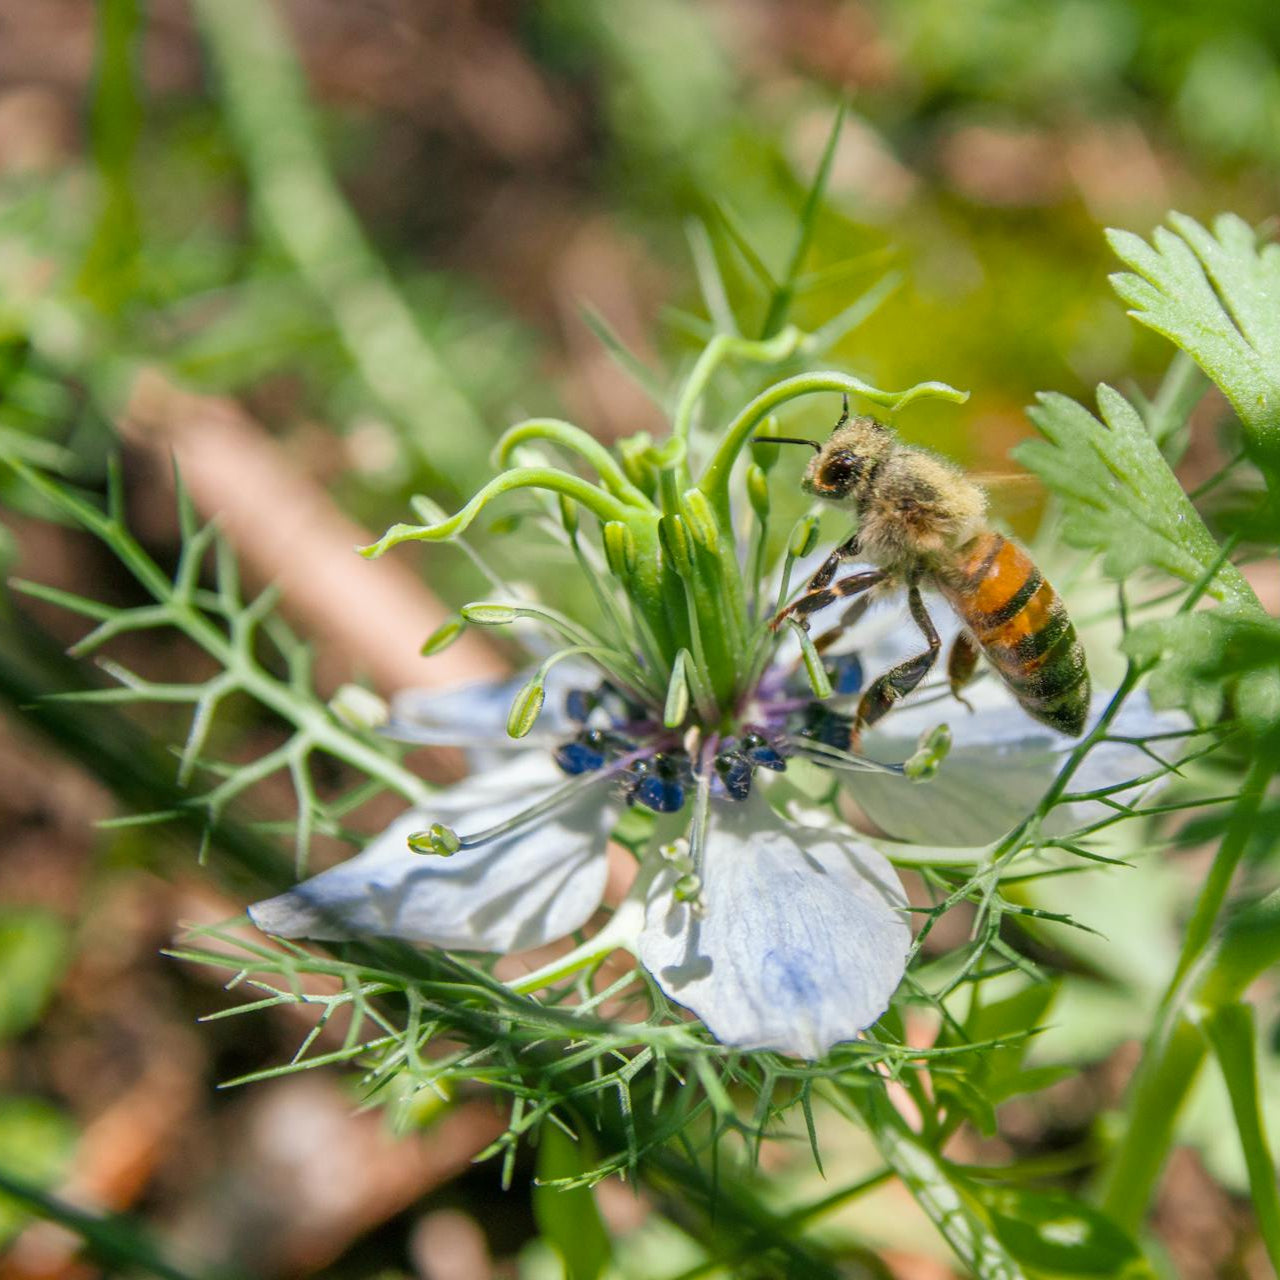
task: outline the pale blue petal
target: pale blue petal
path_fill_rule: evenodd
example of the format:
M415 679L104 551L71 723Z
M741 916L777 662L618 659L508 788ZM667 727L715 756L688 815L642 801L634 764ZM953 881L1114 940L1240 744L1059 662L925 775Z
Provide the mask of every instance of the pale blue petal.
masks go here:
M279 896L254 905L248 912L260 930L281 936L331 940L365 936L392 937L462 950L505 951L528 949L564 936L584 924L601 902L606 878L606 839L618 809L605 781L594 782L568 805L515 834L446 858L412 853L407 837L439 820L464 834L510 818L566 779L541 752L527 752L501 768L470 778L441 793L431 808L405 813L358 855Z
M841 832L788 825L756 791L745 803L717 805L701 871L706 913L701 920L672 894L674 875L664 871L650 888L645 927L638 946L639 957L670 998L694 1011L722 1043L743 1048L765 1048L813 1060L822 1057L836 1042L852 1039L885 1011L904 971L910 935L901 885L886 859L869 846Z
M382 729L383 734L401 741L432 745L482 745L491 750L527 751L528 739L511 739L506 732L507 719L513 700L529 679L531 670L506 680L477 682L446 690L404 689L392 697L390 722ZM598 667L570 659L551 667L545 679L545 702L535 730L541 735L567 735L574 728L563 710L567 691L577 688L595 689L603 680Z
M974 693L978 708L972 713L951 699L900 706L863 737L863 753L882 761L901 761L912 753L920 733L944 721L953 731L953 747L934 778L924 782L871 773L840 774L840 780L870 821L894 838L924 845L974 847L997 841L1035 808L1077 742L1038 723L1022 712L998 682L991 680ZM1140 749L1129 744L1104 742L1091 751L1070 785L1072 792L1088 791L1150 774L1159 766ZM1190 722L1181 713L1153 711L1145 692L1131 694L1113 726L1112 734L1141 738L1190 729ZM1052 813L1045 829L1057 834L1080 827L1113 811L1098 802L1063 805ZM1090 725L1111 701L1108 692L1092 697ZM1152 745L1166 759L1179 748L1176 740ZM1132 800L1136 792L1128 790L1115 798Z

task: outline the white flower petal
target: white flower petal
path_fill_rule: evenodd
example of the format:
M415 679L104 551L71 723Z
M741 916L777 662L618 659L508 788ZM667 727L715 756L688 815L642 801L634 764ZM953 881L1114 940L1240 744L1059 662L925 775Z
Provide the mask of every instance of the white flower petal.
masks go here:
M406 812L358 855L279 896L254 905L249 914L260 930L281 936L331 940L363 936L393 937L463 950L506 951L527 949L560 938L582 925L600 904L607 875L606 842L617 808L604 781L589 784L569 804L516 833L447 858L416 854L407 847L408 836L438 821L453 826L463 835L504 821L566 781L564 775L541 752L528 752L499 769L470 778L441 793L431 808Z
M953 747L935 777L923 783L875 773L840 774L841 782L873 823L896 839L927 845L977 847L996 841L1034 809L1079 739L1066 738L1026 716L994 679L981 694L975 713L950 700L896 708L863 738L863 752L880 761L902 760L911 754L921 732L944 721L952 728ZM1083 792L1149 774L1159 766L1135 745L1103 742L1090 752L1070 785L1073 792ZM1112 734L1139 738L1190 729L1190 722L1179 713L1154 712L1144 691L1131 695L1112 726ZM1046 830L1063 832L1095 820L1110 811L1097 801L1061 806L1050 817ZM1089 720L1092 725L1111 699L1108 692L1093 696ZM1154 744L1165 759L1177 743ZM1133 798L1128 791L1117 798Z
M822 1057L835 1042L851 1039L883 1013L902 976L910 940L903 891L889 862L873 848L839 832L795 827L779 817L757 791L745 803L716 805L701 872L707 914L700 920L672 895L673 875L666 871L652 885L638 955L665 992L698 1015L720 1042L745 1048L767 1048L811 1059Z

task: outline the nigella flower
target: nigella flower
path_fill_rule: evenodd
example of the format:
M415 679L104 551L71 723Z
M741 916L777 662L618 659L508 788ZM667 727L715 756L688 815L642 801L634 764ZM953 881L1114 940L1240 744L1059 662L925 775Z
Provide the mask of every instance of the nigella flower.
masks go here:
M420 742L454 743L473 751L471 776L400 818L356 857L250 910L267 933L323 939L379 934L466 951L517 952L563 938L585 925L602 905L608 835L628 806L652 813L652 833L631 893L598 932L564 958L514 985L533 993L620 947L631 951L669 997L690 1010L725 1044L816 1058L870 1026L884 1012L903 974L910 941L905 895L888 858L815 798L843 779L872 821L891 836L936 844L982 844L1021 818L1053 777L1062 749L1011 704L941 715L935 705L897 709L859 744L845 704L862 682L859 656L825 657L799 627L776 634L770 623L787 598L795 566L816 545L816 521L806 516L786 538L771 527L767 444L744 472L734 462L765 419L789 399L819 391L851 392L895 407L922 393L958 398L949 388L929 383L895 397L836 373L802 375L776 384L745 407L718 440L698 441L691 425L710 371L729 349L707 349L679 401L669 442L623 441L616 456L569 423L538 419L512 428L498 444L500 464L517 449L549 444L576 454L599 478L598 484L544 462L502 471L452 518L419 501L425 525L395 525L368 554L409 540L458 540L489 502L520 489L559 497L538 518L575 560L599 607L594 621L571 617L495 580L499 598L473 603L427 649L438 647L463 626L531 626L562 640L517 687L486 686L433 699L408 693L397 700L388 732ZM790 329L763 344L738 341L744 355L778 360L800 348L800 334ZM913 714L956 724L952 756L936 733L920 744ZM997 775L985 775L1007 739L1011 745ZM697 451L705 464L695 483L690 458ZM595 533L580 527L583 512L596 520Z
M707 754L712 768L701 769L669 734L653 736L667 751L639 745L645 724L621 721L626 702L608 688L564 690L564 702L587 717L554 751L521 748L439 794L429 809L407 811L357 856L250 910L255 924L270 934L318 939L388 936L462 950L506 953L538 947L580 929L599 908L605 890L608 835L628 802L665 816L691 808L694 827L688 839L656 840L629 898L588 946L585 959L621 946L630 948L672 999L696 1012L720 1041L746 1048L770 1048L814 1059L870 1024L884 1011L902 975L910 939L902 887L885 855L847 831L805 828L785 819L769 804L754 774L781 772L784 758L759 734ZM454 723L454 736L485 753L514 744L499 734L513 686L487 685L435 698L410 693L397 700L391 731L416 741L442 741Z

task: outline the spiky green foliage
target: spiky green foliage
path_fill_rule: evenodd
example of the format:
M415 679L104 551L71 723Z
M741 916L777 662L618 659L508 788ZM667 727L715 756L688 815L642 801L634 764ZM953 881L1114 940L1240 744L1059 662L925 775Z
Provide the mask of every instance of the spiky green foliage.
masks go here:
M125 634L168 628L189 640L217 664L215 672L202 681L157 683L115 661L103 659L101 668L118 683L116 688L67 691L57 697L86 704L177 704L191 707L189 729L178 760L178 783L183 786L198 776L215 780L183 805L204 812L211 827L230 803L276 773L287 773L297 801L297 820L291 823L299 871L306 867L313 831L342 834L341 818L384 788L412 803L428 796L426 784L399 764L393 751L343 723L316 694L310 682L310 651L274 612L276 593L269 588L250 600L243 596L236 560L212 523L199 525L189 501L179 485L178 505L183 544L173 575L166 574L126 527L118 470L111 470L106 512L47 475L11 460L10 465L51 506L102 540L150 598L146 604L120 608L33 582L14 581L17 590L94 620L98 624L73 647L73 656L89 656ZM245 695L289 726L285 742L252 761L235 765L203 756L219 710L236 695ZM359 770L358 780L342 794L322 800L315 787L312 759L321 753ZM180 816L175 810L133 814L131 822L152 823ZM210 557L214 563L215 587L204 587L201 576ZM268 669L265 648L285 670L281 676Z

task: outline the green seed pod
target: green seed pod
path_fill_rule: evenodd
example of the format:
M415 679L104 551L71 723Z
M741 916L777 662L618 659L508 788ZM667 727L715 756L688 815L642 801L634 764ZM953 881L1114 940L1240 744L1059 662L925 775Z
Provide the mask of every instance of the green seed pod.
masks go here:
M752 446L752 456L755 463L766 473L772 470L780 455L779 445L761 442L761 438L776 435L780 432L776 417L770 416L760 426L753 437Z
M536 677L519 691L511 706L506 727L508 735L513 738L522 738L530 732L542 708L546 692L541 682Z
M903 766L905 775L914 781L923 781L933 777L950 750L952 743L952 735L948 725L942 723L921 735L916 751L905 761Z
M686 521L679 515L665 515L659 519L659 534L665 556L672 567L682 578L691 579L696 571L693 542Z
M464 605L461 611L463 617L467 622L481 626L501 626L513 624L520 616L519 609L499 603L477 602Z
M634 534L628 525L621 521L608 521L603 526L603 542L606 560L611 571L619 578L628 578L634 571L638 555Z
M748 497L753 510L761 523L765 523L768 519L770 508L770 498L766 471L760 466L753 463L748 468L746 479Z
M457 615L451 615L425 640L420 650L421 656L428 657L444 650L458 638L466 628L466 623L463 618Z
M684 518L693 537L698 544L713 554L718 553L720 542L720 527L710 503L706 496L700 489L693 488L686 491L681 498L681 507Z
M437 822L426 831L411 834L408 839L408 845L413 852L424 855L446 857L451 856L461 848L461 840L452 828Z
M621 439L616 443L624 473L633 484L651 498L656 490L656 477L652 462L652 438L648 432L640 432L632 436Z
M809 514L798 521L793 529L788 544L788 554L795 559L801 559L811 553L816 545L818 537L818 519Z
M576 538L579 528L579 512L577 503L562 494L558 495L560 513L563 526L570 539Z

